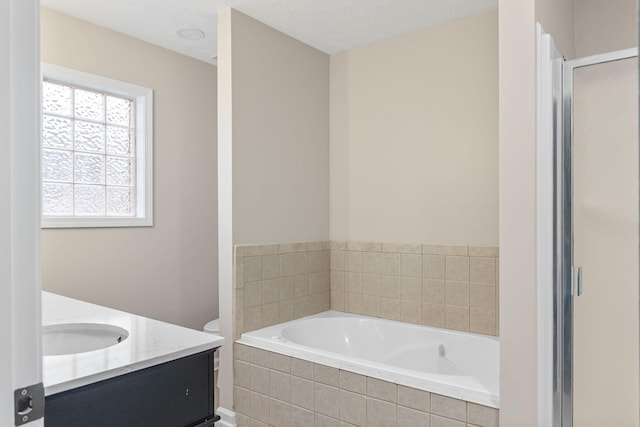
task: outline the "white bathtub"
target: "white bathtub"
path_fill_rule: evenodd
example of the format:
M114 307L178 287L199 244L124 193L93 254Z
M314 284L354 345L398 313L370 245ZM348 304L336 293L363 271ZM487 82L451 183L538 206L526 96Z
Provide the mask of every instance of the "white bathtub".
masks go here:
M376 318L333 311L328 311L319 314L242 334L239 343L315 362L372 377L492 407L499 408L499 338L453 331Z

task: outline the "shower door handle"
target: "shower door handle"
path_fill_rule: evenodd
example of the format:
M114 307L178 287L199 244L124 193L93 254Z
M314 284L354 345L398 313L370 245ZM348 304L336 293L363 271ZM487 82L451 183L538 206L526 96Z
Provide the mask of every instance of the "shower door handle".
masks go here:
M582 271L582 267L577 267L575 275L576 279L576 296L582 296L583 286Z

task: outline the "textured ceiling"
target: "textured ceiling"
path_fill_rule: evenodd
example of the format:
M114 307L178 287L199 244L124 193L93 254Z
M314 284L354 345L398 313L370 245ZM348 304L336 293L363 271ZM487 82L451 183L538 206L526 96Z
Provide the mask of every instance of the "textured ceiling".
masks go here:
M469 15L496 8L498 0L40 0L44 6L210 63L215 63L216 50L217 12L226 7L232 7L318 49L330 54L407 33ZM177 36L176 31L183 28L198 28L205 32L205 38L200 40L185 40Z

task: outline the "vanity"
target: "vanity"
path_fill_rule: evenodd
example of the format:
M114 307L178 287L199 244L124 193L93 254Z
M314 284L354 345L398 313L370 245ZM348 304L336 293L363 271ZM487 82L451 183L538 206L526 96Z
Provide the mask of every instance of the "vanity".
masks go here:
M216 419L214 411L214 351L224 343L224 338L46 292L43 292L43 373L45 393L45 427L99 426L104 427L196 427L213 426Z

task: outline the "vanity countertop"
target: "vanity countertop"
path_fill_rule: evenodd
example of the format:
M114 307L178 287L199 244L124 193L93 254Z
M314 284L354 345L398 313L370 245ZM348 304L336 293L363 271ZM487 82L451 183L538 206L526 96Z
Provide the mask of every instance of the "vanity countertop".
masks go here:
M104 323L121 327L129 332L128 338L119 344L104 349L69 355L49 356L43 357L43 376L46 395L51 395L177 359L221 346L224 342L224 338L175 325L116 310L47 292L42 292L42 315L43 325L70 323Z

